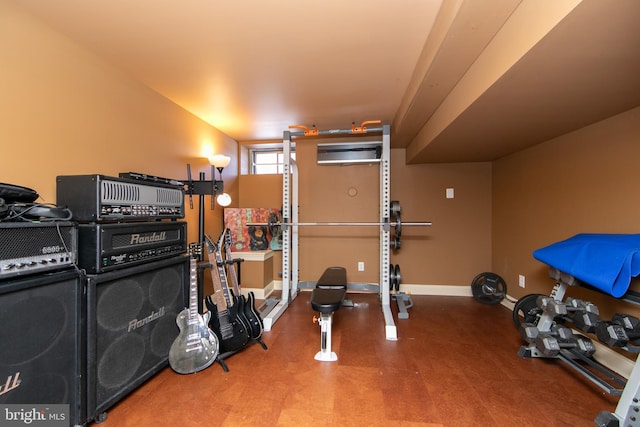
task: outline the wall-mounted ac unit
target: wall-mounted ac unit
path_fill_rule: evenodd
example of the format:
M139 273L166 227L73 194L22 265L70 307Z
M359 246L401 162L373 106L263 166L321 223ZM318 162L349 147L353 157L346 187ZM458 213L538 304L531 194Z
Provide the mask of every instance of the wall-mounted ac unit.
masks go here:
M344 143L318 144L317 149L317 163L321 165L339 165L379 163L381 158L382 150L382 144L379 142L359 142L355 143Z

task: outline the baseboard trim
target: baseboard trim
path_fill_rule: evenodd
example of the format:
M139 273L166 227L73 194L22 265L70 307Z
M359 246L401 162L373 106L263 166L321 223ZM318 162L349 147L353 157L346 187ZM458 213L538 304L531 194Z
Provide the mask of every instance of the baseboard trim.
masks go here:
M267 298L276 290L282 290L282 281L272 281L263 288L255 288L241 287L241 293L245 296L247 296L249 292L253 292L256 299L263 300Z
M400 291L408 294L417 295L448 296L461 296L468 297L472 296L471 288L468 286L446 285L430 285L408 284L400 284Z

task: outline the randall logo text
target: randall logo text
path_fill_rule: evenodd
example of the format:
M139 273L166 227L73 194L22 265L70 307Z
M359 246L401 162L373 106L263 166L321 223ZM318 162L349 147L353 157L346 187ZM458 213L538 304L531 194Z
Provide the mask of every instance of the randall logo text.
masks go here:
M130 244L134 245L135 244L143 244L164 241L167 239L166 232L158 232L160 233L152 232L154 233L140 234L141 233L132 234L131 237Z
M8 376L6 381L5 384L0 386L0 395L6 394L7 393L19 387L21 383L21 380L19 379L20 373L19 371L12 375Z
M126 332L130 332L143 326L159 318L165 314L165 308L163 305L158 311L154 311L148 316L142 319L133 319L129 322L128 331Z

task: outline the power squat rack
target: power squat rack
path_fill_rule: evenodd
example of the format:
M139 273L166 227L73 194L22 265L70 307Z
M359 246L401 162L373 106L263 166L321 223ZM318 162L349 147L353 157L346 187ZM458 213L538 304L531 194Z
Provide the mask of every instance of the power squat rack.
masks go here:
M389 269L390 261L391 210L390 191L390 125L380 125L380 121L365 121L358 127L354 122L350 129L318 130L315 126L310 129L305 126L289 126L302 131L283 131L283 174L282 233L282 298L263 318L265 331L269 331L272 325L283 313L299 291L298 268L298 246L299 242L298 227L306 225L348 225L335 223L300 223L298 216L298 172L296 162L291 156L292 138L347 136L361 136L365 134L379 135L380 141L379 163L380 167L379 187L380 191L379 223L355 223L351 225L372 225L379 226L379 285L366 285L379 292L384 319L385 335L387 340L397 340L397 331L390 306L391 297L389 286L391 273ZM431 222L426 221L419 223L403 223L403 225L431 226Z

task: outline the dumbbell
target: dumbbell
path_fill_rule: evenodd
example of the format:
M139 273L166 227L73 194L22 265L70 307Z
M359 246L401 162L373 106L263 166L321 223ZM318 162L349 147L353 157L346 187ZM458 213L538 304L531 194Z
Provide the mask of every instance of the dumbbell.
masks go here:
M590 302L579 299L568 297L566 303L567 312L572 314L571 319L577 328L585 332L594 332L596 324L599 320L599 311L598 307Z
M569 318L574 323L577 328L587 332L594 332L595 326L599 319L599 311L596 305L589 302L574 298L569 297L565 302L557 301L550 297L544 296L539 296L537 300L537 304L544 312L553 316L554 318L561 317ZM567 316L571 313L571 317Z
M623 347L628 345L629 341L634 341L640 339L640 320L636 317L620 313L613 316L611 321L598 321L595 328L596 335L600 341L611 347Z
M550 297L541 295L537 298L536 302L538 307L542 309L546 313L551 315L555 318L556 317L567 315L567 307L565 303L561 301L557 301Z
M536 349L546 356L551 357L557 356L563 349L569 349L588 357L592 356L595 352L595 347L593 343L589 338L579 335L574 334L570 340L566 342L562 341L548 333L543 332L538 335L535 341Z
M622 313L616 313L612 318L612 322L617 323L623 326L625 330L634 332L640 336L640 319L634 316ZM633 340L635 338L630 338Z
M598 339L605 344L611 347L623 347L627 345L629 338L623 326L619 324L608 321L600 321L596 323L595 332Z
M523 339L529 343L534 343L536 339L541 333L546 334L563 341L567 341L571 340L573 336L573 332L570 328L559 325L553 325L550 331L541 332L534 323L525 323L520 324L520 333Z

